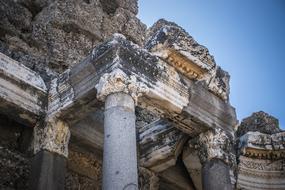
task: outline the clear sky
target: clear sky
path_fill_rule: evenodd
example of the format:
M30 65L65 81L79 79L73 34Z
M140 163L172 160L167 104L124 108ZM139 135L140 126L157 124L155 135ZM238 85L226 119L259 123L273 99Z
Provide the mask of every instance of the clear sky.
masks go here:
M207 47L212 55L214 55L217 64L230 73L231 77L231 87L230 102L236 109L239 121L254 112L262 110L278 118L280 123L281 128L285 129L285 1L281 0L185 0L139 0L139 12L138 17L149 27L160 18L175 22L182 27L201 44Z

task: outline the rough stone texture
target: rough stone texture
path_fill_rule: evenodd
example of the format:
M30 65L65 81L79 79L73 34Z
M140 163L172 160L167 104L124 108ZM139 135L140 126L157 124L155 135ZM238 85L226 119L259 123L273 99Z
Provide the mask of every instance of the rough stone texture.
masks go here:
M285 185L284 181L285 177L285 170L284 172L285 164L285 160L283 159L275 160L277 159L271 159L257 158L245 156L240 156L239 159L238 169L237 184L237 189L240 190L244 189L245 190L280 190L285 189Z
M231 183L229 170L229 166L222 161L217 159L212 159L214 160L209 161L203 166L202 171L202 178L203 190L233 190L232 184Z
M31 174L29 177L29 189L34 190L52 190L54 189L59 190L63 190L64 188L65 181L66 163L66 158L63 156L56 153L44 150L42 150L34 155L32 162L32 167Z
M34 129L34 139L33 144L34 152L35 154L41 150L45 150L56 153L63 156L67 158L68 156L68 145L70 137L70 133L69 128L66 122L60 120L54 119L49 119L49 120L44 123L45 124L39 123Z
M65 187L66 190L76 190L80 189L87 190L98 190L102 189L102 159L97 157L97 155L87 151L82 151L82 148L81 148L74 144L72 144L69 148L69 155L67 163L67 167L68 169L66 174Z
M239 143L239 145L238 149L240 154L245 155L249 157L252 157L262 159L270 159L272 160L285 159L285 132L276 133L271 135L258 132L249 132L242 136L238 139Z
M139 189L142 190L158 190L159 188L159 177L153 172L143 167L139 167Z
M148 39L146 42L145 46L147 49L151 49L155 47L157 43L166 43L165 39L166 40L170 41L168 43L172 45L170 46L175 46L174 41L176 44L178 48L182 50L189 53L194 56L199 58L203 63L208 64L209 69L213 69L214 66L215 68L215 61L212 55L210 55L208 49L205 47L199 44L182 28L176 24L172 22L167 21L163 19L161 19L155 23L150 29L148 29L147 35ZM205 64L205 68L207 67Z
M11 120L5 117L0 116L0 189L15 190L28 190L28 179L30 175L31 165L30 158L31 160L31 155L30 142L32 134L32 128L26 128Z
M261 111L253 113L251 116L250 116L242 120L241 124L240 124L236 133L237 137L239 137L245 134L250 131L254 132L257 131L267 134L272 134L276 133L281 132L281 129L279 127L279 120L270 115L262 111Z
M198 155L202 164L213 159L213 158L222 160L232 166L236 165L236 160L235 156L234 145L233 136L220 129L216 129L214 130L210 130L204 133L202 133L195 139L190 139L189 144L190 148L196 149L198 151Z
M285 185L284 181L285 177L284 166L285 162L285 132L280 129L278 125L278 120L263 111L254 113L249 117L244 119L237 130L237 140L238 146L237 150L238 154L238 166L237 185L237 189L244 189L257 190L262 189L267 190L280 189L284 189Z
M217 66L213 57L209 52L207 48L199 44L182 28L173 22L169 22L165 20L161 19L152 26L148 31L148 39L145 44L145 48L147 49L167 62L171 65L181 73L185 75L191 79L200 81L200 85L204 85L213 93L226 102L229 102L229 92L230 94L229 81L230 77L228 73Z
M46 1L38 0L34 1L30 0L20 0L16 1L4 0L0 0L0 51L16 60L37 71L43 76L45 80L49 80L49 77L54 75L77 63L85 57L95 45L110 37L113 33L118 32L125 34L131 40L141 45L144 39L146 26L139 21L140 20L134 16L138 13L137 0L118 0L114 1L92 0L64 0L50 0Z

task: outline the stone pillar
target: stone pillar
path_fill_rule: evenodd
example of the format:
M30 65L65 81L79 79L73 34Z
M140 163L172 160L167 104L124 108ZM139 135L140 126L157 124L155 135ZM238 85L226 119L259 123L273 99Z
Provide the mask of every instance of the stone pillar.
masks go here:
M231 134L226 134L226 132L220 129L213 129L201 134L196 138L189 141L189 147L191 152L196 152L201 164L202 190L233 190L234 185L231 181L230 170L235 167L236 164L233 144L233 139ZM187 157L185 154L184 158L185 162ZM201 187L197 187L195 188L201 189ZM200 182L196 183L199 184ZM191 165L191 163L188 164Z
M101 77L99 82L96 86L97 92L97 98L102 101L105 101L104 124L104 143L103 166L103 190L125 190L138 189L138 175L136 141L135 112L135 106L138 98L142 93L146 92L147 88L139 83L134 76L129 76L120 69L117 69L112 72L104 75Z
M34 151L35 155L32 162L32 171L30 179L30 190L63 190L64 188L65 181L66 159L68 155L68 144L70 136L70 132L68 126L65 122L58 120L53 119L48 121L42 126L38 126L34 128Z
M137 189L138 185L138 175L136 143L135 113L134 112L135 110L134 101L130 95L123 93L115 93L107 96L105 103L104 122L104 139L103 182L103 190L111 190L116 189L120 190L127 189Z
M228 165L221 160L219 159L215 159L215 158L204 163L202 169L202 182L203 190L232 190L233 188L231 183L230 174L230 169Z

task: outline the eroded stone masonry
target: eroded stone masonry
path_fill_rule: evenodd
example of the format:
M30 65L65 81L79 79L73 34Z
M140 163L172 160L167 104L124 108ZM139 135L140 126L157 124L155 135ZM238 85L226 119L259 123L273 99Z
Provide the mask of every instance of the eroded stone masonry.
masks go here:
M174 23L163 20L158 21L149 29L135 16L138 12L137 0L0 0L0 189L23 190L27 189L40 190L91 190L95 189L116 190L140 189L147 190L203 190L241 189L254 190L285 189L285 132L279 128L278 120L263 112L257 112L238 123L235 110L230 104L229 96L230 90L229 83L230 75L215 63L214 58L205 47L196 42L186 31Z

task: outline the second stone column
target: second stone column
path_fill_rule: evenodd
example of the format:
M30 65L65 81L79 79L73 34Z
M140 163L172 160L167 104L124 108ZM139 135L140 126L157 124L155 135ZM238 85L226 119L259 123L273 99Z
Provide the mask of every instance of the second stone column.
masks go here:
M108 95L105 101L104 124L104 144L103 177L103 190L112 190L116 189L120 190L129 189L138 189L137 155L136 146L136 138L135 115L135 106L133 98L129 94L118 92L120 93L116 93Z

